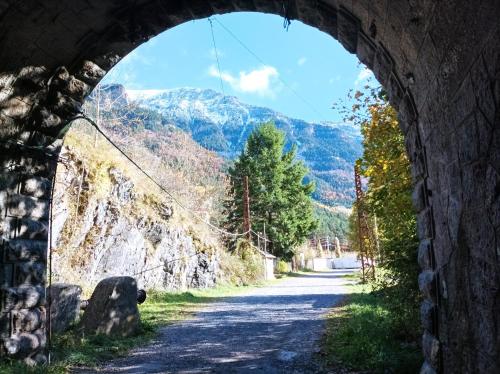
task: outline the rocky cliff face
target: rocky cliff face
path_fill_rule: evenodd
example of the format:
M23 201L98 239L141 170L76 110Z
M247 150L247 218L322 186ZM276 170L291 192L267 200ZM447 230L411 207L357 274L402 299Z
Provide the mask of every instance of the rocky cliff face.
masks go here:
M53 271L54 281L61 281L79 284L85 287L93 287L103 278L120 275L129 275L137 279L139 287L159 289L177 290L192 287L211 287L217 282L219 275L219 252L216 238L200 240L177 223L171 204L143 193L118 168L101 165L93 168L80 160L72 151L66 148L63 153L64 161L59 167L57 177L55 199L58 203L53 210Z

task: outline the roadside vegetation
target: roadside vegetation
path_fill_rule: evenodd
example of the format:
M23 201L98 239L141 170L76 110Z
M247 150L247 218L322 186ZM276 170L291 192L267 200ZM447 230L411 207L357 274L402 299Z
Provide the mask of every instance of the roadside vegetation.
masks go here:
M340 362L351 369L384 373L388 372L401 373L417 372L421 361L419 315L418 266L416 258L418 243L416 232L416 219L411 200L412 184L409 161L405 151L404 138L399 126L396 111L391 107L383 90L366 86L363 92L359 91L349 95L355 105L342 107L347 120L353 121L360 126L363 137L364 154L356 163L363 178L364 194L363 199L355 203L349 222L348 238L352 249L365 258L373 259L376 264L375 274L368 273L362 280L364 284L351 287L352 294L346 298L344 305L335 309L330 316L328 333L325 339L326 358L329 364ZM360 231L360 221L365 228Z
M31 368L16 361L9 361L0 363L0 374L17 374L21 373L34 374L58 374L69 373L71 368L80 367L87 367L92 368L105 361L126 355L130 349L150 342L156 335L159 328L188 318L207 304L225 297L233 296L255 287L262 286L263 282L246 286L225 284L209 289L191 290L187 292L171 292L157 291L149 292L146 302L139 306L141 318L141 330L136 336L125 338L114 338L103 335L84 336L77 324L71 330L63 334L57 335L53 338L51 354L52 365L48 366L42 366Z
M373 291L373 286L358 283L347 286L350 293L345 299L342 304L334 308L328 316L327 327L323 340L323 352L328 368L341 368L354 371L366 371L370 373L418 373L421 363L421 354L419 346L414 341L405 339L398 328L399 323L398 318L381 296L379 291Z

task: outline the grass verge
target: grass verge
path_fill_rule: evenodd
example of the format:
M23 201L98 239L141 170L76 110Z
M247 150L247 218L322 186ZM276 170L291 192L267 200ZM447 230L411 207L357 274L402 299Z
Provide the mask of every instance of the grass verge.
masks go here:
M100 363L126 354L130 349L147 343L153 338L160 327L188 318L205 305L221 298L236 295L255 287L264 286L263 285L244 286L222 285L212 289L194 290L187 292L149 292L147 301L139 306L141 317L141 331L135 336L127 338L111 338L103 335L91 336L84 336L78 325L66 333L53 337L52 365L31 368L21 363L14 361L7 361L0 363L0 373L7 374L27 373L32 374L59 374L68 373L73 367L94 367Z
M328 316L327 329L322 342L322 353L325 359L326 366L330 368L336 368L340 367L359 372L360 371L371 373L414 373L419 371L422 360L421 351L416 342L401 341L398 337L397 331L394 331L395 317L383 304L381 298L371 291L371 286L358 284L348 285L350 293L339 306L335 307Z

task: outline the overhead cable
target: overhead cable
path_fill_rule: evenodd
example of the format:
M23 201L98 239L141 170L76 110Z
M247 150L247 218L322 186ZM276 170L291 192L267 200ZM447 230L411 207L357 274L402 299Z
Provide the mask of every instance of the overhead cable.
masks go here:
M241 237L246 235L251 231L247 231L242 233L232 233L217 226L213 224L199 216L196 212L187 207L182 203L169 191L165 187L146 171L113 141L97 124L97 123L85 114L86 113L81 112L79 116L74 119L82 119L88 122L120 153L154 184L163 192L169 196L177 205L183 209L188 212L199 221L205 224L221 234L232 237Z

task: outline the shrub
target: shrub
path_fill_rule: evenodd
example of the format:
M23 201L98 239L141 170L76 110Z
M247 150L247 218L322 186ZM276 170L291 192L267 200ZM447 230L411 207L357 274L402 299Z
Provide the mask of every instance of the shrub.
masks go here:
M239 240L236 244L236 248L234 252L223 251L221 258L221 269L223 274L223 278L226 282L238 285L246 285L258 283L264 279L264 267L263 260L260 254L256 252L254 248L245 240Z
M276 268L277 272L281 274L288 273L290 270L289 264L282 260L281 259L278 263Z

